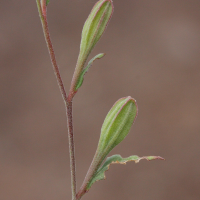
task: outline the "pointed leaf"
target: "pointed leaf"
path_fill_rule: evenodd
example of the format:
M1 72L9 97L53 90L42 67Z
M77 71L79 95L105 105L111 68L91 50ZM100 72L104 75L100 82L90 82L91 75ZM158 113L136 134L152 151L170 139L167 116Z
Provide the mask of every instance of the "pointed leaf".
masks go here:
M101 53L95 56L95 57L90 60L87 66L88 67L85 67L82 71L76 86L76 90L78 90L78 88L80 88L83 82L84 78L84 76L92 65L95 60L98 59L102 58L105 54L103 53Z
M123 158L119 155L114 155L112 156L107 158L104 164L98 169L96 173L93 177L89 182L87 186L87 190L89 190L92 185L93 184L97 181L101 180L106 179L105 173L109 168L110 164L125 164L130 161L135 161L135 163L138 163L140 160L145 159L149 161L157 159L164 160L162 157L156 156L149 156L139 157L135 155L127 158Z
M50 0L46 0L46 6L49 4Z

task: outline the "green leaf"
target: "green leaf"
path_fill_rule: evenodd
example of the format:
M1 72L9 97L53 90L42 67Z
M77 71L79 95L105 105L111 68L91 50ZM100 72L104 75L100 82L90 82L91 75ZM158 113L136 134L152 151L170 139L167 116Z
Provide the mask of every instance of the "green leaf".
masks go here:
M101 53L95 56L95 57L90 60L87 66L88 67L85 67L82 71L76 86L76 91L80 88L83 82L84 78L84 76L92 65L95 60L98 59L102 58L105 54L103 53Z
M46 6L49 4L50 0L46 0Z
M149 161L157 159L164 160L162 157L156 156L149 156L139 157L135 155L127 158L123 158L119 155L114 155L112 156L107 158L104 164L98 169L96 173L89 182L87 186L87 190L89 190L92 185L96 182L100 180L102 180L106 179L105 172L110 168L108 167L112 164L125 164L130 161L135 161L133 162L138 163L140 160L145 159Z

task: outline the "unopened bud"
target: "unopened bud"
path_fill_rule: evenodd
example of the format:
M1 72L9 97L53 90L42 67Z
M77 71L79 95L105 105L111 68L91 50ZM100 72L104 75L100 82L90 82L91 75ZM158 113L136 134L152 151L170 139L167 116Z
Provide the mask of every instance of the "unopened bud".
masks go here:
M117 101L113 106L107 115L102 126L100 138L97 151L98 151L98 154L105 156L117 145L126 137L129 132L131 127L137 116L138 111L137 107L136 102L133 98L129 97L125 97L127 98L122 98Z
M80 49L80 53L79 57L81 61L85 61L92 50L104 32L112 15L113 11L113 4L111 0L99 0L94 6L84 25L82 32L82 35Z

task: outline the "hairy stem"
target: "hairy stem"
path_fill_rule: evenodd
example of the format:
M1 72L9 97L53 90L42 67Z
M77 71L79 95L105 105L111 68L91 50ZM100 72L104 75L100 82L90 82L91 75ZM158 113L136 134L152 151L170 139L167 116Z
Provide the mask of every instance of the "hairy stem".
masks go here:
M44 8L41 7L40 0L36 0L40 17L44 34L47 45L49 52L51 60L53 67L54 72L57 79L58 84L61 91L62 96L66 106L67 106L67 95L64 86L59 70L56 60L56 59L53 47L50 37L50 35L47 21L46 12L46 7Z
M76 86L77 83L83 68L86 61L86 59L83 61L80 60L80 55L79 55L75 70L72 78L70 89L69 93L69 97L68 98L72 99L75 95L77 91L75 90Z
M72 110L72 98L68 98L64 86L59 70L56 60L56 59L52 43L50 37L46 13L46 5L43 0L41 6L40 0L36 0L37 5L39 14L41 21L43 29L44 35L46 41L54 71L58 84L59 87L64 101L67 115L67 122L68 130L69 144L70 158L71 178L72 198L72 200L76 200L76 180L75 161L75 152L73 132Z
M72 101L68 101L67 107L67 111L68 127L68 131L69 145L70 159L71 175L71 180L72 196L72 200L76 200L76 174L75 157L75 150L74 141L73 126L73 122L72 105Z
M88 188L87 190L88 185L92 178L96 173L106 156L107 155L103 155L99 154L98 149L95 154L91 164L89 168L85 178L80 189L79 190L76 196L77 200L80 200L84 194L88 192Z

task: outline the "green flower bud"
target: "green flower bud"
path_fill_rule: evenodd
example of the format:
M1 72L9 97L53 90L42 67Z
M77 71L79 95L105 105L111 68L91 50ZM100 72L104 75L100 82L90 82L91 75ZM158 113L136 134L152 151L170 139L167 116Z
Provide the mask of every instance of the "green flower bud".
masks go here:
M84 25L82 32L82 35L80 47L80 51L77 62L75 70L72 81L72 84L70 90L70 98L74 98L73 97L77 91L81 84L80 80L82 75L84 71L84 66L87 59L90 53L104 32L112 15L113 11L113 5L112 0L99 0L94 6Z
M81 40L80 51L79 59L82 61L85 61L92 50L102 35L105 30L112 15L113 11L113 5L111 0L99 0L94 6L84 25L82 32L82 36Z
M133 98L129 97L125 97L127 98L122 98L117 101L113 106L107 115L102 126L100 138L97 150L98 154L102 156L99 157L104 157L117 145L126 137L129 132L131 127L137 116L138 111L136 102Z
M93 183L97 181L97 180L101 180L104 179L104 171L100 172L101 171L100 167L105 158L112 149L117 145L126 137L129 132L131 127L137 116L138 111L137 107L136 102L134 99L129 96L129 97L122 98L120 99L116 102L108 113L105 119L102 127L101 132L99 143L94 157L87 174L82 186L80 190L80 194L78 195L82 194L82 191L88 191Z

